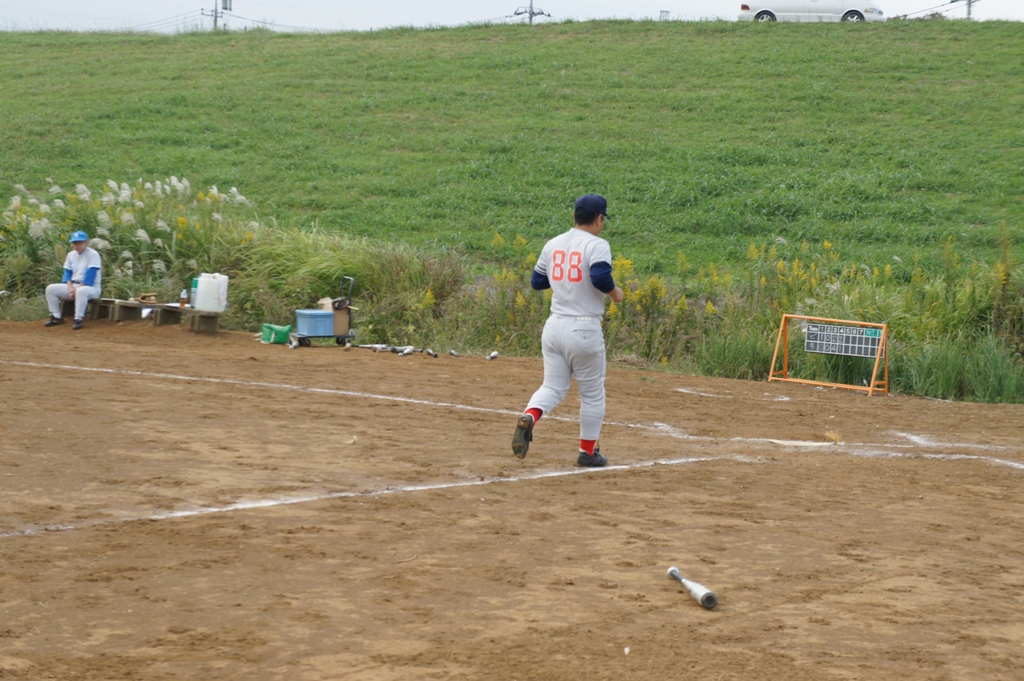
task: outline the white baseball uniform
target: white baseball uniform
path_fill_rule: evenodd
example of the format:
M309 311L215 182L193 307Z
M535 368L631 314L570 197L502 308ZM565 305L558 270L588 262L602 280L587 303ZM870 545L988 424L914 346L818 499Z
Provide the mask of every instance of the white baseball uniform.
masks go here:
M542 337L544 365L544 382L530 399L527 409L537 408L547 415L563 400L575 375L580 398L580 440L598 440L605 410L605 379L606 371L605 350L601 323L604 312L604 294L591 282L591 269L594 264L604 263L609 273L612 260L610 245L604 239L578 228L574 228L548 241L543 249L534 270L536 277L546 278L552 289L551 313L545 324Z
M64 264L64 282L47 286L45 293L49 311L54 318L61 318L61 302L70 299L67 281L77 285L75 292L75 320L84 318L89 300L99 298L101 294L102 260L98 252L87 246L80 255L76 250L69 251Z

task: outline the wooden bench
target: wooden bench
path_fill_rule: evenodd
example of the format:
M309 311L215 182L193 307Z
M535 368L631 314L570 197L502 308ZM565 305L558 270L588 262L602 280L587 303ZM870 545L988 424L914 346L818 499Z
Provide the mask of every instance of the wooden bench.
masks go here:
M111 319L116 300L107 298L98 298L89 300L87 308L87 318L91 320L104 319ZM75 311L74 300L62 301L62 316L68 318L73 318Z
M190 331L197 333L217 333L220 313L200 310L189 307L183 308L176 304L158 304L142 305L153 310L152 314L154 325L180 324L187 317Z
M102 298L89 300L88 318L92 320L107 319L116 322L144 320L143 313L145 309L152 309L151 317L155 325L180 324L187 316L190 330L197 333L217 333L220 313L196 310L192 308L182 308L176 304L159 304L141 303L137 301ZM74 301L65 301L62 306L63 316L71 318L74 313Z
M188 318L189 327L192 332L211 333L217 333L220 313L198 310L188 307L182 309L179 305L169 304L160 304L152 305L155 325L180 324L184 316Z
M116 300L115 299L112 312L110 319L115 322L130 321L138 321L143 319L142 314L143 308L152 306L134 301Z

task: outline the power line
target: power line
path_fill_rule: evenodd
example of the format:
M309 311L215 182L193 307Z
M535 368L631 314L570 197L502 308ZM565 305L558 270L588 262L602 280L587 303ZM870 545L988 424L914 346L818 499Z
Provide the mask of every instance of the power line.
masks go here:
M156 14L160 14L167 11L174 11L188 8L194 6L194 2L189 4L160 10L135 14L103 17L88 18L84 18L73 15L71 15L79 21L99 22L123 19L128 20L137 17L151 16ZM153 20L155 22L160 20Z
M530 0L530 4L528 8L524 7L517 8L512 16L518 16L528 14L529 16L529 23L532 25L535 16L541 16L552 17L549 13L539 9L535 10L534 7L533 0Z
M323 29L317 29L306 27L293 26L278 24L271 22L251 19L234 14L231 14L233 18L251 22L257 24L270 28L281 28L311 32L319 32Z
M911 16L940 9L946 7L941 11L946 12L956 8L949 8L945 6L965 1L965 0L949 0L949 2L933 7L900 15L905 18ZM970 9L971 3L976 3L981 1L979 0L967 0L968 6L968 16L970 16Z
M191 18L197 19L201 16L200 12L195 11L184 14L181 14L150 22L128 26L128 30L141 30L143 31L154 30L182 23L183 22L178 20L183 20Z
M347 7L343 8L345 12L388 11L419 10L425 9L430 10L445 7L453 7L469 5L485 4L489 0L464 0L452 2L438 2L426 5L421 2L410 4L391 5L384 3L378 3L372 6L354 7ZM247 2L247 5L280 9L321 11L327 9L339 9L335 7L311 6L296 5L290 3L286 4L251 2Z

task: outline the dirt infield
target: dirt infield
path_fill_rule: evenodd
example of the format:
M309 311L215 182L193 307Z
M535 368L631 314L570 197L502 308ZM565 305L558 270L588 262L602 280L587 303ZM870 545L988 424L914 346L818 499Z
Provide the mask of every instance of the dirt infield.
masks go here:
M508 450L515 419L541 378L540 358L408 356L329 346L293 349L254 342L250 334L191 335L186 329L99 321L79 330L0 322L0 679L125 679L368 680L419 679L555 680L782 679L1024 679L1024 407L949 403L794 385L716 380L610 367L603 451L614 466L603 470L575 469L576 396L538 424L529 457L520 462ZM720 605L705 611L665 574L670 565L716 591Z

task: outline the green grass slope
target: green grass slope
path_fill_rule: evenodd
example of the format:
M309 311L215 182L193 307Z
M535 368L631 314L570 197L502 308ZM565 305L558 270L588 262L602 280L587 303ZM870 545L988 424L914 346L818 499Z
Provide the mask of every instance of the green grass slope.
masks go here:
M883 266L895 255L937 265L949 236L966 257L988 257L995 252L1001 224L1019 235L1024 211L1024 24L946 21L871 25L603 22L299 35L260 32L175 35L0 33L0 187L47 188L49 177L62 186L185 177L195 186L236 187L278 222L414 244L437 242L496 258L495 231L510 241L519 232L534 243L567 226L572 198L591 191L608 195L612 219L607 237L642 272L674 272L679 250L692 262L742 262L751 242L776 243L794 255L802 241L831 241L846 257Z

